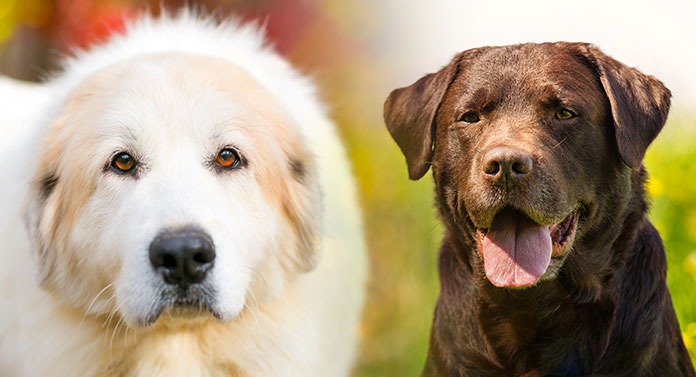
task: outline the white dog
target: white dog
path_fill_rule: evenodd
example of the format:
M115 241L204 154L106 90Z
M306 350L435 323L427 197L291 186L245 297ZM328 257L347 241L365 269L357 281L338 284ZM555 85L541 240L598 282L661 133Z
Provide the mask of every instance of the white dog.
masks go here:
M366 257L360 215L349 167L334 128L317 99L312 85L265 45L258 29L233 22L218 24L183 12L179 17L143 18L128 26L126 32L65 62L62 73L42 86L25 86L1 80L0 143L0 368L1 376L189 376L347 376L354 358L366 276Z

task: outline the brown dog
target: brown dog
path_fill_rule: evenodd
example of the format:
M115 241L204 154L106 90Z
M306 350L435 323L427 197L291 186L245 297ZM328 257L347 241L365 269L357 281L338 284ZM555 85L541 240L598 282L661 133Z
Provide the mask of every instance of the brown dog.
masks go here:
M682 340L666 283L666 258L660 236L646 218L644 152L666 122L671 93L656 79L615 61L591 45L576 43L548 43L478 48L462 52L437 73L427 75L410 86L393 91L385 103L385 124L406 157L410 179L420 179L431 166L436 186L437 205L447 231L439 255L440 295L435 312L425 376L694 376L694 370Z

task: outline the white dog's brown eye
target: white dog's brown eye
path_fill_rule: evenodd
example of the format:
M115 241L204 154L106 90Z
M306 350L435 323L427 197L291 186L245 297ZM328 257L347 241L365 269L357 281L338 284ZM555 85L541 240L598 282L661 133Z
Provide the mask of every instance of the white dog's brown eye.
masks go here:
M480 119L477 113L473 112L468 112L464 114L461 119L462 120L467 123L475 123L480 121Z
M564 108L559 110L555 113L555 118L561 120L566 120L574 117L576 114L571 111L567 109Z
M135 159L129 154L125 152L120 152L122 153L117 154L112 161L111 166L121 172L129 172L134 168L135 164Z
M235 168L239 166L240 160L238 153L233 149L229 148L225 148L220 151L217 156L216 161L218 165L224 168Z

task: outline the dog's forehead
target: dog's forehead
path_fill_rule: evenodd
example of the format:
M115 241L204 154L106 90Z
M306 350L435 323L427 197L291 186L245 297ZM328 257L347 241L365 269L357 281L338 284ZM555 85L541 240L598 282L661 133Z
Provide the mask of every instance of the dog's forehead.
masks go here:
M183 53L163 53L137 57L107 70L103 74L106 78L97 81L97 86L101 80L102 86L96 90L102 94L108 91L104 86L114 87L112 96L100 96L111 99L117 104L111 108L118 108L119 101L127 102L140 102L132 109L140 109L148 114L133 114L145 118L157 117L161 119L171 118L171 124L191 122L195 120L202 126L228 122L235 124L234 120L245 120L253 122L272 122L287 121L287 115L282 107L272 94L268 91L246 71L231 63L213 58Z
M560 95L583 95L601 92L601 85L597 75L580 51L576 43L554 43L530 44L493 47L471 50L470 51L482 50L469 59L466 58L468 51L464 53L459 74L454 83L460 90L460 94L469 94L486 95L490 97L503 97L513 95L516 101L525 97L537 100Z
M262 144L271 143L279 138L254 137L260 135L284 135L285 139L293 140L297 138L296 132L292 132L294 123L279 101L249 73L232 63L214 58L184 53L161 53L135 57L110 66L89 76L70 94L62 111L68 121L61 127L67 133L78 133L84 137L106 139L114 143L139 144L148 140L175 140L179 142L186 140L203 145L222 140L239 139L248 143Z

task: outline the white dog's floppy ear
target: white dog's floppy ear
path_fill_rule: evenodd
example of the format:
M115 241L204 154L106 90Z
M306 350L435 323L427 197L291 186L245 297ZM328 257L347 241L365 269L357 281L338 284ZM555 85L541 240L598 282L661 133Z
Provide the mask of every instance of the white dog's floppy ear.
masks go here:
M660 81L653 77L642 73L617 61L601 52L598 48L587 44L583 53L597 71L602 84L610 103L615 130L615 135L619 153L626 164L635 170L639 169L647 148L660 132L666 121L670 106L671 93Z
M290 176L286 181L285 188L282 194L282 204L284 213L287 217L297 240L294 246L294 252L289 253L289 258L297 271L302 272L308 272L315 268L318 261L319 238L321 232L322 216L322 201L320 189L314 171L314 165L312 159L308 156L296 156L291 158L288 168Z
M438 72L426 75L410 86L393 90L384 104L384 120L391 135L405 156L410 179L418 181L429 169L432 156L432 147L435 130L435 117L445 93L456 76L458 70L460 54Z
M39 282L45 288L55 288L60 284L62 271L57 266L58 255L65 252L67 239L80 211L94 187L93 179L84 172L91 158L83 154L65 157L65 146L70 143L65 139L75 134L65 131L62 125L66 121L61 114L54 121L43 138L39 149L41 152L36 163L37 169L33 174L24 208L24 219L37 265ZM70 164L62 165L66 159Z
M54 268L55 253L49 251L49 240L52 226L50 217L54 215L56 211L46 207L55 207L55 201L52 197L55 191L59 179L56 173L51 169L43 166L36 174L31 183L30 188L25 205L24 218L32 249L34 253L34 258L37 264L38 278L39 283L43 286L48 282L50 273ZM52 201L54 204L48 204Z

